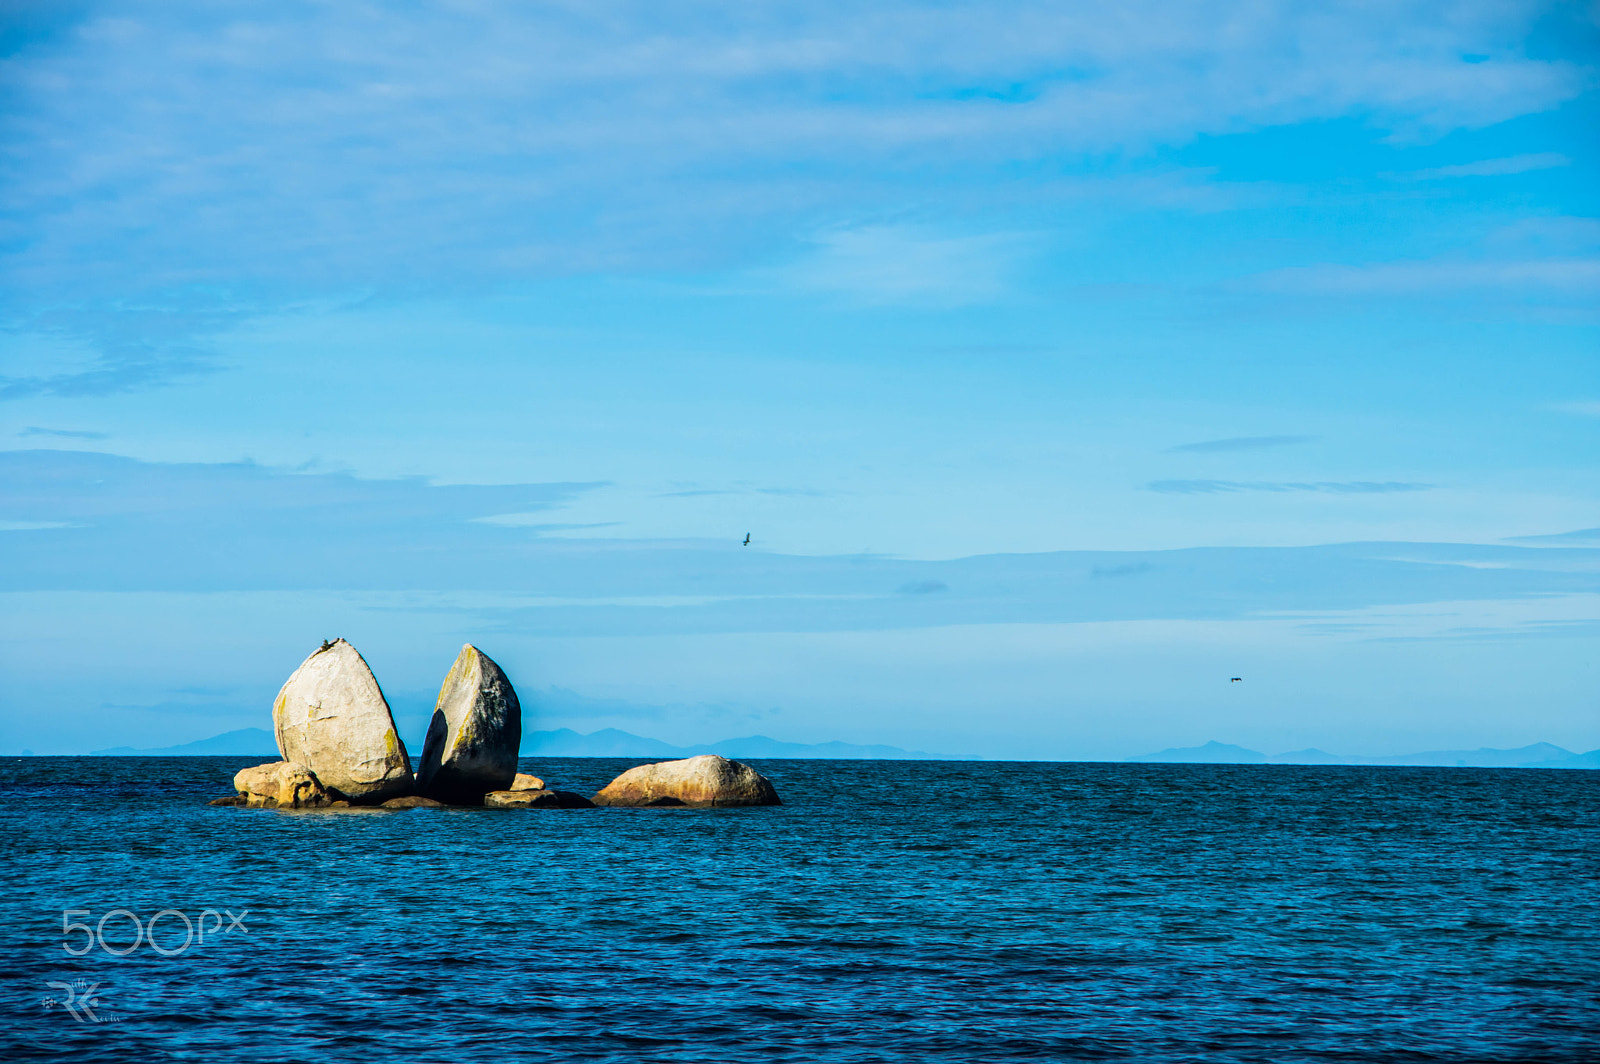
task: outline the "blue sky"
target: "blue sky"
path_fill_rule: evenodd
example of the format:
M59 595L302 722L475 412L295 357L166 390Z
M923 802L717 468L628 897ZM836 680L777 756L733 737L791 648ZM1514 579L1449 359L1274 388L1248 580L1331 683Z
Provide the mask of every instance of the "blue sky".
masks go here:
M982 756L1119 757L1216 738L1274 752L1312 746L1353 754L1545 741L1600 748L1600 513L1595 456L1600 417L1600 14L1585 3L798 4L183 3L11 3L3 18L0 291L1 752L165 745L266 722L276 686L321 637L344 634L372 661L413 740L457 647L470 639L506 666L540 727L618 727L684 744L760 732L796 742L838 739Z

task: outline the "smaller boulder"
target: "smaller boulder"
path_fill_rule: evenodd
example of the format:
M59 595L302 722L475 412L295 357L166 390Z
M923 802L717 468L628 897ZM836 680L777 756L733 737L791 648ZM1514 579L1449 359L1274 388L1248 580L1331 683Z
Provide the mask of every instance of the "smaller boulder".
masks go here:
M640 766L623 773L599 792L594 799L596 805L641 807L679 804L692 807L774 806L782 804L771 782L748 766L716 755L702 755L686 759Z
M295 809L324 807L337 799L337 795L329 791L306 766L292 762L281 761L243 769L234 776L234 786L244 804L252 808L290 808Z
M540 789L536 790L512 790L491 792L484 797L484 806L488 808L506 809L555 808L592 808L595 804L583 796L570 792Z
M417 795L413 795L390 799L380 804L382 809L399 810L419 808L448 808L447 804L429 798Z
M536 790L545 790L545 781L537 776L525 773L517 773L511 785L508 789L513 791Z

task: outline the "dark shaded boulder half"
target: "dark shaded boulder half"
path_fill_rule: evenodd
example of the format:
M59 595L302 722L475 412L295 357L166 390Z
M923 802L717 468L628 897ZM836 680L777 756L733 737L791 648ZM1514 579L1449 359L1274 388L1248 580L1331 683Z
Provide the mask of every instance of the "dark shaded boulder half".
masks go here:
M448 804L480 804L487 793L510 790L517 775L517 761L521 735L521 708L514 689L498 665L474 646L464 645L442 686L425 741L417 779L417 793Z

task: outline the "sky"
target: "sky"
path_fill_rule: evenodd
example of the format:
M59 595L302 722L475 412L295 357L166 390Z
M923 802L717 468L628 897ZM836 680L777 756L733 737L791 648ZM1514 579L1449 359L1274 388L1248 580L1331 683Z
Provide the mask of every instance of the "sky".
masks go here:
M744 4L7 0L0 31L0 754L164 746L269 723L275 690L322 638L348 637L372 664L413 746L459 645L471 641L502 664L522 695L529 729L615 727L684 745L758 733L789 741L883 743L956 756L1105 760L1209 741L1370 755L1541 742L1600 748L1600 5L1589 3L1000 2Z

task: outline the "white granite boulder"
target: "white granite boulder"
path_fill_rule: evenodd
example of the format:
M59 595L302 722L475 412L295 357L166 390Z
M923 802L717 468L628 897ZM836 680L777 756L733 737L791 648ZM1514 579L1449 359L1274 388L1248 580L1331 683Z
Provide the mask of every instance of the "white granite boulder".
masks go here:
M407 753L395 727L390 709L370 668L353 646L341 639L325 644L304 661L280 690L272 714L281 756L308 768L324 785L361 804L374 804L412 793L414 784Z
M511 789L517 774L517 761L521 735L521 709L515 691L498 664L470 644L463 647L442 686L425 742L417 778L418 793L453 804L481 803L485 794Z
M233 783L244 805L254 808L315 808L329 805L335 800L312 772L303 765L287 761L281 761L243 769L236 774Z
M765 806L782 804L770 781L746 765L714 755L702 755L686 759L639 766L622 774L595 795L594 804L609 806L685 806L698 807Z

